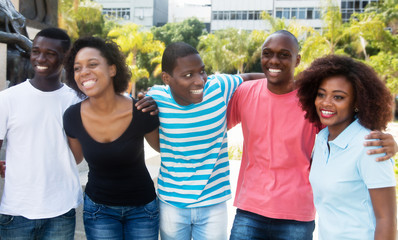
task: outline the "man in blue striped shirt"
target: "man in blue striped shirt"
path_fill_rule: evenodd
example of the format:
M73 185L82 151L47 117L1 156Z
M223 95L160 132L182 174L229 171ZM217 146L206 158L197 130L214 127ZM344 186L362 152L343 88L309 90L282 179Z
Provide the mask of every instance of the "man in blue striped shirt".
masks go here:
M226 117L227 105L237 87L245 80L264 78L264 74L260 73L235 75L229 75L221 74L208 77L205 71L205 67L197 50L188 44L179 42L169 45L164 52L162 60L162 79L166 86L154 86L148 93L158 104L160 125L159 129L161 160L161 165L158 180L158 195L160 199L160 232L162 240L195 239L205 240L209 239L220 240L227 239L227 217L226 200L231 199L231 193L229 179L229 168L227 144L227 132Z

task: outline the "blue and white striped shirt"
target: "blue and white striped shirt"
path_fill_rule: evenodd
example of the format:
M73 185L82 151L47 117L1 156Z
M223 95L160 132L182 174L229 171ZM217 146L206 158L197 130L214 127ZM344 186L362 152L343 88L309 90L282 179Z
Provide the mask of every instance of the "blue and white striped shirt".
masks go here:
M169 86L154 86L148 93L156 102L159 108L161 165L158 180L158 195L161 200L180 208L188 208L208 206L224 202L231 197L229 178L229 168L227 142L227 130L226 117L227 105L234 92L243 81L240 76L220 74L209 76L204 88L203 102L183 106L179 105L173 98Z

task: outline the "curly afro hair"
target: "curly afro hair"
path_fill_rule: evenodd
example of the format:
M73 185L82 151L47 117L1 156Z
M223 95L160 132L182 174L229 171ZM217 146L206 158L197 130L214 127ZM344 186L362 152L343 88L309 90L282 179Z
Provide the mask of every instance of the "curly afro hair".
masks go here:
M125 91L131 78L131 73L125 61L125 57L120 50L118 45L112 41L108 40L104 40L100 38L94 37L85 37L77 40L73 45L70 51L65 60L66 80L67 85L68 85L77 92L79 96L86 96L78 87L74 79L74 64L75 58L77 54L81 49L86 47L93 48L99 50L100 54L106 59L108 64L116 66L116 74L113 78L113 84L115 92L119 94Z
M311 66L299 74L296 83L298 90L297 94L302 108L306 113L305 116L311 122L321 125L314 102L320 85L323 80L332 77L339 76L343 76L352 84L354 91L354 102L360 111L356 114L360 123L365 127L372 130L384 130L389 122L392 118L392 97L389 91L383 82L378 77L376 72L370 67L363 63L346 56L328 55L328 56L317 59L311 64Z

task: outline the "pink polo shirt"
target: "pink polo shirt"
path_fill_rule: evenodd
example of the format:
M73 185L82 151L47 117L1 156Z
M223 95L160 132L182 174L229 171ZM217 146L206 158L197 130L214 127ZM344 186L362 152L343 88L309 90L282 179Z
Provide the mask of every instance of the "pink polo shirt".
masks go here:
M304 221L312 221L315 217L312 190L309 182L310 162L311 154L318 129L304 118L304 113L299 106L296 91L281 95L274 94L267 89L267 79L245 82L238 88L228 106L228 129L241 122L244 139L242 159L234 204L237 208L271 218Z

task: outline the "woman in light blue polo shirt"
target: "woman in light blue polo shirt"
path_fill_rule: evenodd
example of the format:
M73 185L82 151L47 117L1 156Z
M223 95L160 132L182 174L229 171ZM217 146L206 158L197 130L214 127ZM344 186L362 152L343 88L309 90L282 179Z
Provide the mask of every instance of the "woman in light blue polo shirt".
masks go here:
M396 207L395 180L393 168L394 164L392 159L380 163L375 160L378 156L365 154L368 149L364 147L362 139L372 130L384 130L392 117L392 97L385 85L377 76L373 69L362 63L345 56L330 55L314 61L311 66L300 74L297 82L299 89L298 94L302 107L310 121L326 126L317 136L313 154L313 160L310 173L310 180L313 190L315 206L319 216L319 239L358 239L362 240L371 239L395 240L396 228Z

